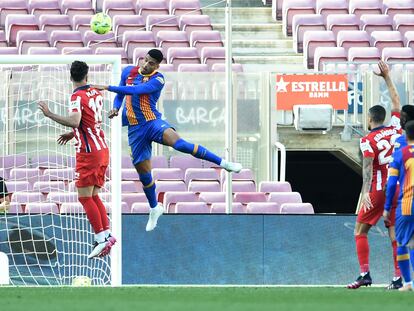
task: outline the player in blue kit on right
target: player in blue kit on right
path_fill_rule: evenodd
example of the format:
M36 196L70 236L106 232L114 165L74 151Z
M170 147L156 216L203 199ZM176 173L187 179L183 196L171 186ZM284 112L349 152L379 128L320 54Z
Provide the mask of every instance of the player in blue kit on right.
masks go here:
M407 140L407 145L394 153L392 162L389 167L388 182L386 192L386 201L383 214L385 221L389 221L391 208L394 195L399 181L400 186L400 191L398 199L398 204L396 214L396 222L395 226L396 238L398 244L397 255L398 264L405 282L403 287L398 290L404 291L412 291L412 282L410 264L411 257L411 264L414 269L414 213L413 209L414 193L414 121L410 121L405 124L405 128Z
M122 120L123 126L128 126L128 139L131 150L132 161L138 173L150 206L150 212L146 230L151 231L156 227L158 218L163 214L164 208L161 203L157 202L155 186L151 173L151 157L153 141L173 148L184 153L191 154L195 157L212 162L230 172L240 172L242 164L233 162L229 162L216 155L201 145L190 143L181 138L170 124L161 119L161 113L155 108L165 83L163 75L157 71L163 58L162 52L156 49L152 49L147 54L141 66L128 66L123 70L119 86L112 86L94 85L95 88L117 93L113 105L113 109L109 114L109 119L117 116L122 104L124 107L122 113Z

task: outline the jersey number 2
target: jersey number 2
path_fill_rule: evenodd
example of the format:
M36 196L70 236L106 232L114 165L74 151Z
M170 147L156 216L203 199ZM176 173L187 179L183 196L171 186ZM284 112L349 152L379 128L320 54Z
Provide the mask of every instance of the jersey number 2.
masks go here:
M100 95L99 95L95 98L90 98L88 106L91 108L94 113L95 121L96 122L102 122L102 115L103 101L103 97Z

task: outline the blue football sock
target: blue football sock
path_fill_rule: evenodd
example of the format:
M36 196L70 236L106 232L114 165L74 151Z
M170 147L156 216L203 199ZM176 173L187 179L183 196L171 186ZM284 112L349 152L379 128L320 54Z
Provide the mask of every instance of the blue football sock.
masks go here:
M143 185L143 189L148 201L151 208L152 208L156 207L158 203L157 201L155 189L156 187L155 183L152 179L152 177L151 173L143 173L139 174L140 180Z
M412 282L411 281L411 274L410 259L410 255L406 246L398 246L397 249L397 259L400 270L405 282L406 283ZM414 256L414 251L411 251L412 256Z
M221 164L222 158L219 157L201 145L195 144L190 143L180 138L176 142L173 146L174 149L180 151L184 153L191 154L197 158L203 159L219 165Z

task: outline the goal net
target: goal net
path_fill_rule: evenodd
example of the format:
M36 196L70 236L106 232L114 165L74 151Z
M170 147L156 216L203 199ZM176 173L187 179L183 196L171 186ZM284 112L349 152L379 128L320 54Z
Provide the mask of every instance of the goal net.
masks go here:
M119 232L121 212L119 183L111 181L120 179L120 139L114 141L111 136L120 137L120 125L118 120L111 121L106 117L112 101L109 93L104 94L103 127L111 153L111 160L106 183L100 194L111 219L112 229L119 241L111 255L104 258L87 259L94 240L93 231L78 200L74 179L75 149L72 141L63 147L57 144L58 136L72 130L45 118L38 108L38 101L46 101L53 112L62 115L67 115L72 87L69 70L71 61L78 59L76 56L30 56L30 60L24 56L0 58L0 142L2 147L0 151L0 177L4 178L11 202L9 211L0 213L0 251L8 255L9 263L10 283L14 285L69 285L76 279L87 277L95 285L120 284L120 267L121 237ZM83 55L77 57L90 65L89 82L97 84L113 84L120 76L120 59L114 56L92 57Z

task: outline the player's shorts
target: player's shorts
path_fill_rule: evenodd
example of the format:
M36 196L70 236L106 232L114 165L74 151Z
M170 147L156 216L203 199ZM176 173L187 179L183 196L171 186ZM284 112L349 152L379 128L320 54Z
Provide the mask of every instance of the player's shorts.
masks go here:
M414 234L414 215L406 216L399 215L396 219L395 230L396 235L396 239L399 245L406 246Z
M374 191L370 193L371 202L373 206L368 211L364 211L364 207L361 207L357 217L357 222L361 223L368 224L375 226L382 216L384 211L385 199L385 192L381 190L382 191ZM387 228L395 225L395 215L399 190L398 192L398 188L394 197L390 217L390 222L384 222Z
M90 153L77 153L76 158L76 180L75 184L77 188L93 186L103 187L105 180L105 173L107 168L109 164L109 149L102 149L102 150Z
M131 149L131 155L132 161L134 165L143 161L147 160L151 158L152 150L152 141L162 144L163 142L163 134L166 129L173 127L165 121L160 119L155 120L149 121L144 123L128 127L128 137L129 145Z

